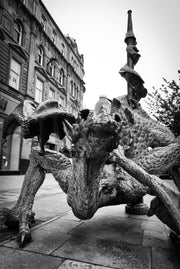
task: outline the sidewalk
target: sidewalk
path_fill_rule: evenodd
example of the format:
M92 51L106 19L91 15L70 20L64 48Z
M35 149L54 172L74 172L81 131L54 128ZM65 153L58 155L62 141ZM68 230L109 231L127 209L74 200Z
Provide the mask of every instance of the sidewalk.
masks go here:
M69 207L58 216L42 223L32 229L32 235L33 241L27 245L23 249L19 249L14 239L5 241L0 243L0 268L3 269L59 269L63 268L108 269L112 268L121 269L180 269L180 264L179 249L175 248L169 240L167 227L154 216L150 218L146 216L138 216L125 214L124 205L112 206L99 209L92 219L85 221L81 221L74 217ZM145 202L149 204L151 197L146 195ZM43 211L51 210L44 206ZM63 198L65 201L65 194Z

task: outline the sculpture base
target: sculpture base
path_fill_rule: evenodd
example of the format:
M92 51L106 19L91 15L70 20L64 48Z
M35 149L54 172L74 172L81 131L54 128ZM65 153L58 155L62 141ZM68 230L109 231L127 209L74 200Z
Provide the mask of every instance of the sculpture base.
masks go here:
M143 197L139 199L138 202L131 204L127 204L125 208L125 212L129 214L138 215L147 215L147 213L149 209L148 204L147 206L144 202L143 204Z

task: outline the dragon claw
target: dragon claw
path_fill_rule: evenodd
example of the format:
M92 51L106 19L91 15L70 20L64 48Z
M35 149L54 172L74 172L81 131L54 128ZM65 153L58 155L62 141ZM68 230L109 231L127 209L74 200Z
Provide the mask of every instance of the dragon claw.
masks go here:
M17 241L19 245L20 248L24 247L26 243L30 242L32 239L30 231L29 230L27 231L23 231L19 232L18 236L17 237Z

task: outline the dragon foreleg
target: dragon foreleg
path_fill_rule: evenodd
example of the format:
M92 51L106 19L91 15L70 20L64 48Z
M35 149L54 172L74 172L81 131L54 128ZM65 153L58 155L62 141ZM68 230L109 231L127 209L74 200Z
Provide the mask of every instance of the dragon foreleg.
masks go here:
M114 158L117 163L121 167L137 180L144 185L149 187L152 191L157 197L151 201L151 207L148 214L150 216L154 214L163 222L179 235L180 233L180 193L176 191L169 185L163 182L161 179L154 175L149 174L132 160L126 158L122 153L121 149L119 148L113 151Z
M32 221L34 217L34 213L32 213L32 209L34 201L35 196L38 190L42 184L45 178L46 170L52 172L55 178L58 182L64 192L67 192L68 184L68 177L72 176L72 169L69 159L62 154L54 151L48 151L41 157L38 152L39 148L34 148L30 155L30 161L28 169L26 173L20 195L16 204L12 209L3 208L0 212L0 219L1 225L4 224L9 227L17 229L19 228L19 233L17 237L20 247L24 246L25 243L31 240L30 226Z

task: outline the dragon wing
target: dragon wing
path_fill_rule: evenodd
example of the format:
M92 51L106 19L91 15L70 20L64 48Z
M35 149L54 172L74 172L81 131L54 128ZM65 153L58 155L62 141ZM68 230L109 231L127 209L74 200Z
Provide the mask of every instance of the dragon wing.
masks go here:
M15 109L4 121L3 126L2 143L6 141L7 136L12 135L17 127L20 126L32 115L35 110L36 106L35 105L32 101L28 100L25 100L19 104Z

